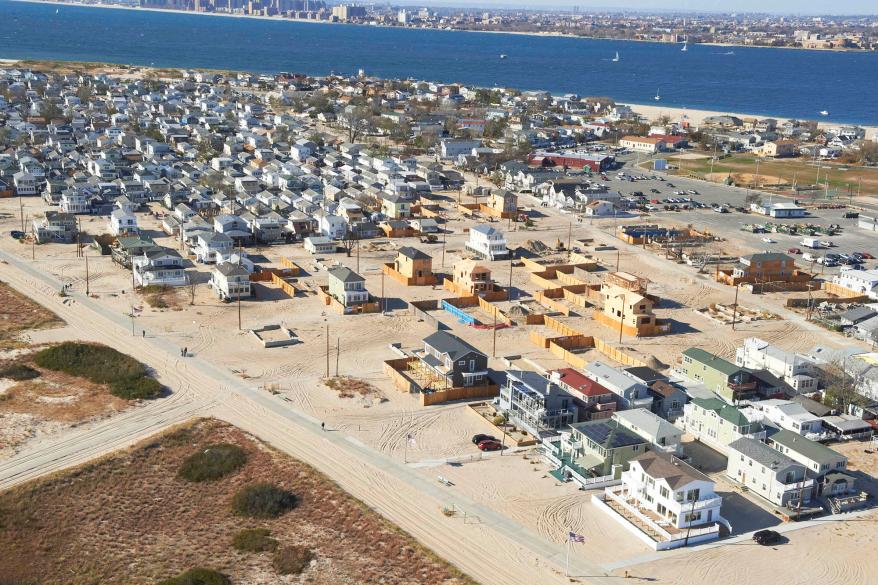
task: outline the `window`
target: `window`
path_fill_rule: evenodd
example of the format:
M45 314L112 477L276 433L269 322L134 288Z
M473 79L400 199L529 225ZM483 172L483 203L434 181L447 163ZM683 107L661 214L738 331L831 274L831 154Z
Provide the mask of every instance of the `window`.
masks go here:
M662 486L659 491L660 491L661 498L662 497L666 499L668 498L670 493L668 489L666 487Z

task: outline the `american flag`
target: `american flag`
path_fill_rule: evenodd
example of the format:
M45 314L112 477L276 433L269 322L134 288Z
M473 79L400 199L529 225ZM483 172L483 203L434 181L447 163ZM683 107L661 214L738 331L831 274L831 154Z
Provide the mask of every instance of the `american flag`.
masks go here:
M575 543L584 543L584 536L571 531L570 531L568 535L568 540Z

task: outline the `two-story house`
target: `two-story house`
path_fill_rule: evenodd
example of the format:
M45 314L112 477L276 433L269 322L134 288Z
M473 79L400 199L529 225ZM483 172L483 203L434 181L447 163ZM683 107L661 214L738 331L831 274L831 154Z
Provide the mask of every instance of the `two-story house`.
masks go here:
M488 356L458 337L444 331L438 331L424 338L424 350L414 354L419 358L421 367L427 372L430 379L428 384L421 386L437 388L470 387L488 383Z
M384 195L381 201L381 213L387 217L393 219L405 219L412 217L411 208L411 201L398 195Z
M602 361L595 361L586 365L584 374L599 383L617 396L617 405L619 409L636 408L644 408L651 410L653 399L649 392L648 386L626 371L614 368Z
M745 399L755 397L758 389L758 382L751 372L726 360L699 348L688 348L682 352L682 362L679 368L680 373L691 381L702 384L708 389L714 392L727 402L733 404Z
M625 428L613 419L602 419L570 424L570 433L560 443L561 450L566 459L570 461L574 469L584 477L595 476L620 475L630 460L647 451L650 442L635 433Z
M222 233L209 232L207 233L199 233L196 238L196 244L193 249L197 261L203 263L216 263L218 255L227 255L232 249L234 244L232 238L227 235Z
M853 490L855 483L854 477L846 472L848 458L840 453L820 443L808 439L794 432L783 429L767 437L767 444L774 449L804 466L808 477L815 479L814 496L824 494L828 496L834 496L843 495Z
M136 215L124 209L115 209L110 215L108 221L108 228L110 234L117 237L122 236L134 236L139 234L139 230Z
M750 409L743 411L717 398L694 398L683 408L683 417L677 421L683 430L712 448L722 453L727 453L729 444L742 437L747 437L757 439L763 439L767 433L762 422L762 415Z
M73 214L52 211L45 211L42 218L35 218L32 223L32 227L35 239L39 243L53 242L60 243L71 243L76 241L78 230L77 220Z
M252 294L250 277L250 273L242 266L236 263L228 262L224 262L214 267L211 274L210 285L214 290L220 300L229 301L248 297Z
M806 467L761 441L747 437L742 437L729 444L726 474L753 493L757 494L776 506L790 510L795 510L809 502L813 492L814 480L806 477Z
M572 396L578 408L579 414L579 422L587 420L597 420L611 417L616 410L617 395L594 380L572 368L563 368L550 372L550 379Z
M336 299L343 307L350 307L369 302L369 294L365 286L365 278L345 266L338 266L328 271L328 289L329 295Z
M810 394L817 391L818 387L817 368L813 361L802 355L786 351L758 338L746 338L742 347L736 348L735 365L750 369L765 369L775 376L781 379L797 392Z
M427 254L413 247L405 246L399 249L397 257L394 261L393 267L396 272L406 279L406 284L410 286L431 285L436 283L436 278L432 271L432 258Z
M625 335L641 337L662 334L670 332L669 324L659 321L654 314L655 298L646 294L646 280L625 272L615 272L607 275L601 285L600 293L603 307L595 310L594 317L601 324Z
M140 287L151 286L183 286L189 283L185 270L183 257L175 250L164 247L156 247L146 251L142 255L132 258L132 268L135 285Z

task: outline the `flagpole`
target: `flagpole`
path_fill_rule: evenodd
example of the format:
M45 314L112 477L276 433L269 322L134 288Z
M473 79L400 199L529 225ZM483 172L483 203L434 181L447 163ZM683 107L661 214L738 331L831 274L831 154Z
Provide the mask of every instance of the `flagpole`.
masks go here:
M569 532L568 531L568 536L566 546L566 550L565 573L565 577L569 577L569 560L570 540L571 540Z

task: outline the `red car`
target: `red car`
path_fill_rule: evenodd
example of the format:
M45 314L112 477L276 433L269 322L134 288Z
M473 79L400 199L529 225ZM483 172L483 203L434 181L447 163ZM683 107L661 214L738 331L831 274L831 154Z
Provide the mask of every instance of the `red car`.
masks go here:
M868 253L864 252L862 252L861 255L864 259L873 259L876 258L872 255Z
M481 442L477 445L480 450L485 451L496 451L502 449L502 444L496 441L492 440L486 440Z
M795 248L789 248L788 251L789 254L801 254L802 252L800 248L799 248L793 247Z

